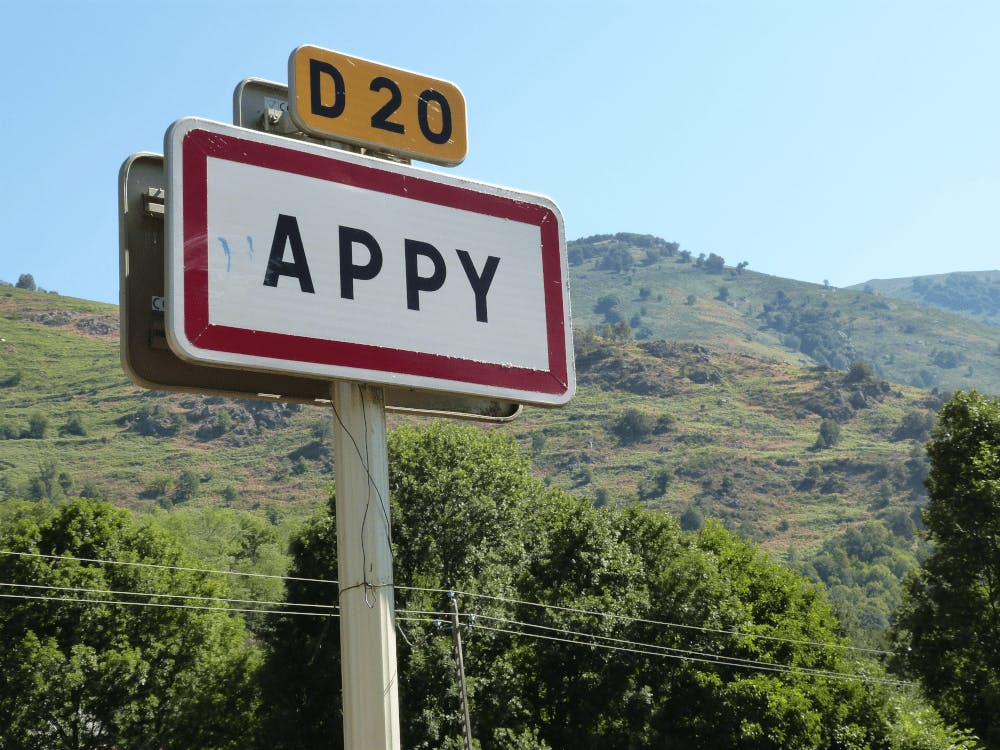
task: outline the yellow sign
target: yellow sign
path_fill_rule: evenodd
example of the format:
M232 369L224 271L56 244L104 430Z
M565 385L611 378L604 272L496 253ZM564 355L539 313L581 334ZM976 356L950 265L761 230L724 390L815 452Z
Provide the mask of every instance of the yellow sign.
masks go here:
M465 98L454 84L316 47L307 45L296 48L289 58L289 101L292 118L302 130L315 136L382 150L402 156L450 166L462 163L467 150Z

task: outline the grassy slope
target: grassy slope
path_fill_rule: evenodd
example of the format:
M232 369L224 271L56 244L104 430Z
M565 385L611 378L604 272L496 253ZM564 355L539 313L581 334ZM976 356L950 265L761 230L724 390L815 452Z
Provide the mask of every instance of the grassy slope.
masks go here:
M23 491L24 484L48 461L55 461L72 479L77 490L91 480L109 500L135 508L156 506L157 497L141 497L155 480L167 477L174 480L185 470L193 470L201 480L197 501L219 504L228 485L238 489L237 499L227 502L238 507L259 507L279 498L294 505L322 496L322 487L330 482L329 461L313 461L314 469L292 476L289 455L314 440L312 434L325 416L317 408L287 413L288 427L256 433L241 404L194 396L156 394L131 386L120 367L118 351L118 307L47 294L8 289L0 292L0 384L0 413L6 423L25 429L32 414L42 414L50 425L45 439L0 440L0 471L11 491ZM237 416L233 431L212 441L197 438L199 422L187 421L177 436L166 438L143 435L124 422L150 403L160 405L168 412L184 415L188 421L206 410L211 414L223 409ZM58 429L74 413L79 413L88 433L84 436L58 436ZM288 474L279 484L273 477ZM19 382L10 384L18 372ZM101 323L111 328L106 334Z
M864 408L841 411L842 441L832 449L812 451L824 412L851 398L853 391L842 384L843 373L805 366L806 358L782 347L773 333L759 330L740 305L753 308L783 280L747 272L733 282L735 306L712 299L721 281L695 269L668 264L633 275L631 285L620 275L574 268L574 301L579 326L598 322L598 316L586 312L607 289L652 284L663 298L642 317L666 338L712 342L708 345L673 345L586 339L578 365L580 384L578 398L561 410L530 409L507 427L535 457L536 473L553 484L611 502L631 502L648 478L666 470L669 484L664 494L646 488L644 502L678 513L693 507L777 551L813 546L846 524L884 515L897 506L911 510L920 499L908 482L905 467L915 443L890 439L905 412L929 407L927 392L897 385ZM31 413L42 413L50 424L45 439L0 440L0 478L12 494L22 494L46 461L53 461L70 476L76 491L90 480L112 501L135 508L152 508L163 501L150 487L192 469L202 481L192 503L250 508L278 506L293 514L311 513L331 480L329 454L322 450L331 415L321 408L270 410L280 427L257 430L247 404L187 395L150 394L128 384L117 359L117 307L57 296L0 288L0 384L0 414L6 422L26 427ZM627 408L673 419L670 430L624 445L609 428ZM129 419L151 405L184 417L178 434L167 437L146 436L129 427ZM197 431L224 411L230 415L231 429L214 439L198 438ZM81 414L88 435L58 437L57 429L74 413ZM844 299L844 292L821 291L833 298ZM694 305L685 304L688 293L698 296Z
M844 385L844 373L823 368L805 370L772 359L711 349L705 346L598 342L593 356L581 357L581 389L572 405L556 413L529 409L513 428L526 447L541 445L535 456L536 470L556 484L598 498L604 489L614 502L636 499L641 483L665 469L670 481L665 492L643 500L678 515L692 506L704 516L720 516L731 527L775 550L811 548L846 524L886 517L896 507L912 512L924 496L907 467L917 442L894 439L894 433L907 411L925 411L934 404L926 392L911 387L868 384L880 392L862 408L842 407L862 387ZM623 443L613 431L614 422L628 409L636 409L655 418L665 415L672 419L670 429L635 443ZM838 412L842 424L841 441L832 448L814 450L823 413Z
M830 288L748 271L738 273L729 267L720 275L710 274L690 263L679 263L676 258L663 258L644 266L642 250L631 249L636 262L625 274L599 269L600 255L570 268L575 327L602 326L605 318L594 309L601 296L614 295L620 300L619 310L626 321L639 315L639 324L632 327L639 338L707 342L715 347L764 356L803 365L816 364L809 356L783 345L781 333L765 326L761 316L766 304L772 304L779 291L787 296L791 308L808 307L825 318L848 363L856 357L865 360L882 376L893 382L945 390L976 388L989 393L1000 394L1000 329L951 312L854 290ZM959 364L943 368L934 357L943 351L960 353ZM729 289L728 301L717 299L722 285ZM694 296L694 304L688 304L689 294Z
M921 305L938 307L995 327L1000 326L1000 305L993 304L1000 296L1000 270L976 272L960 272L919 277L905 277L889 279L875 279L849 288L856 290L867 290L889 297L913 302ZM927 293L932 290L938 293Z

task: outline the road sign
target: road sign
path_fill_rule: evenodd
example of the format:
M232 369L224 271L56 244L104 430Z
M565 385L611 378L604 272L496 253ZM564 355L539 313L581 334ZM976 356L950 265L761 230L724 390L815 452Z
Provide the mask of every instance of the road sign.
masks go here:
M451 83L312 46L306 45L294 50L289 59L290 114L304 132L320 137L388 151L402 156L450 166L463 162L467 149L465 102L461 91Z
M575 390L565 244L561 215L549 199L231 126L191 118L178 121L167 132L167 331L170 347L182 358L203 364L298 375L327 380L342 379L546 405L565 404Z
M236 370L193 363L179 359L167 345L165 329L164 236L165 179L163 157L157 154L139 153L124 161L119 175L121 360L124 370L137 385L154 390L189 392L229 397L323 405L330 404L330 385L328 381L292 375ZM511 421L520 411L520 406L511 402L415 390L410 388L385 388L386 409L397 412L494 422Z

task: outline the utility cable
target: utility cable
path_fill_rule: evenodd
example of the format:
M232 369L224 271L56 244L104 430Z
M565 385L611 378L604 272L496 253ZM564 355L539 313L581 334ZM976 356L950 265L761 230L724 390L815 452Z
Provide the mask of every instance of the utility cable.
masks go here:
M663 646L557 628L484 615L465 615L469 620L465 626L479 630L649 656L744 669L781 673L789 673L846 680L859 680L888 685L913 686L911 682L795 666ZM20 600L48 601L62 603L98 604L254 614L274 614L300 616L339 617L339 613L328 611L313 612L297 610L248 608L109 599L0 593L0 598ZM121 592L108 590L23 584L2 583L0 585L36 589L58 590L73 593L88 593L215 601L220 602L274 604L266 601L228 599L179 595L153 594L146 592ZM448 615L442 612L409 611L401 608L397 621L440 624L442 620L432 619L426 615ZM476 624L477 618L557 633L567 637ZM305 605L293 603L279 604L283 606L311 606L331 610L337 608L329 605Z
M835 648L854 652L885 656L893 656L894 652L845 644L832 643L731 630L684 624L566 606L540 603L514 598L483 594L465 591L455 591L456 595L542 609L566 612L622 621L742 638L748 638L828 649ZM12 555L103 564L154 568L181 571L273 579L337 585L337 580L197 568L156 564L97 559L0 550L0 555ZM394 584L393 588L404 591L446 594L451 590Z
M337 585L339 581L295 576L210 569L162 564L88 558L63 555L57 555L6 550L0 550L0 555L30 557L62 561L83 562L97 564L152 568L175 571L216 574L221 575L294 581Z
M877 649L802 639L797 639L732 630L705 627L596 611L592 610L558 605L539 603L513 598L459 591L455 591L456 595L489 600L518 605L625 621L736 637L757 639L824 648L836 648L879 655L892 656L893 652ZM447 594L450 589L431 589L396 585L397 589Z
M0 587L56 591L71 593L83 593L113 596L152 597L156 598L214 602L230 604L248 604L278 607L287 607L291 606L327 610L335 610L340 608L335 605L312 604L249 599L241 599L195 595L169 594L153 592L141 592L81 587L73 587L53 585L0 582Z
M856 681L866 681L881 684L901 686L914 686L910 682L823 670L817 670L764 662L754 663L737 662L726 657L706 658L697 656L695 651L690 655L667 653L599 643L587 643L581 641L536 633L530 634L519 631L474 624L469 624L468 627L481 630L498 632L578 645L670 659L761 671L781 673L802 674L810 676Z
M116 600L106 600L90 598L62 597L19 594L6 594L0 593L0 598L22 600L51 601L65 603L102 604L144 607L209 611L215 611L225 613L245 613L324 617L340 617L339 613L309 612L223 607L219 607L185 604L178 604Z
M684 662L702 663L717 666L727 666L739 669L777 673L797 674L848 681L858 681L891 686L914 687L915 683L887 678L820 670L814 670L784 665L775 665L765 662L757 664L749 663L735 663L722 658L704 658L694 655L690 656L605 644L588 642L567 638L474 624L469 623L468 627L479 630L497 632L512 635L573 645L648 656L671 659ZM438 625L441 621L423 617L399 617L400 621Z

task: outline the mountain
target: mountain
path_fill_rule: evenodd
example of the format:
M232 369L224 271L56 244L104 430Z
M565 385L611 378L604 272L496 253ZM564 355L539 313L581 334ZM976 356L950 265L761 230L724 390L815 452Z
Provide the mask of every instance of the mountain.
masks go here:
M943 309L992 326L1000 326L1000 270L978 272L958 272L945 274L889 279L875 279L849 288L869 292L897 299L910 301L922 305Z
M941 395L887 381L863 364L844 371L810 363L757 328L732 305L703 296L685 311L686 325L704 330L699 342L607 338L584 326L577 335L578 396L562 410L528 409L512 424L490 428L510 430L533 457L536 475L601 503L639 501L685 517L690 525L711 515L777 553L813 549L844 526L874 519L912 519L923 498L924 461L921 447ZM119 364L117 307L7 287L0 294L0 488L7 497L42 498L81 493L100 496L136 510L218 505L266 512L269 517L306 516L320 504L332 479L330 410L323 408L143 391L127 382ZM690 282L695 295L706 273L682 267L671 283ZM681 287L668 286L655 293L673 298ZM759 274L758 285L779 283ZM730 330L742 330L746 336L723 335Z
M956 313L867 291L811 284L750 271L743 260L733 266L715 254L695 258L675 244L652 236L622 233L584 238L569 243L572 302L576 329L615 327L640 340L697 341L723 350L773 358L803 367L826 365L845 370L854 360L863 360L877 375L892 382L945 391L974 388L993 394L1000 394L1000 329Z

